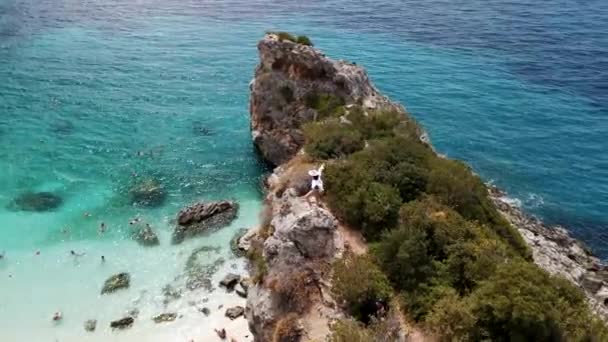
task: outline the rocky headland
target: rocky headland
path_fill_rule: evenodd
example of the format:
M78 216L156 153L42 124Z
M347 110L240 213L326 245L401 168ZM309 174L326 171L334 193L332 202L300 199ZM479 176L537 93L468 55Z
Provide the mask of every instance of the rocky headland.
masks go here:
M359 231L350 229L328 207L323 200L319 202L303 197L309 190L309 179L306 172L319 164L313 162L302 149L306 142L303 126L307 123L321 120L337 108L361 107L367 117L367 110L388 110L406 114L405 109L381 94L373 85L362 67L352 63L332 60L312 46L296 43L277 34L267 34L258 44L260 61L251 84L250 112L253 143L267 162L276 167L266 181L266 193L260 226L252 229L238 240L238 249L247 253L251 261L253 284L249 287L245 315L256 341L323 341L329 336L332 324L348 315L332 293L331 265L348 253L365 254L367 250L366 242ZM604 318L608 318L608 269L594 256L562 228L547 226L537 219L527 215L507 200L504 192L489 186L489 199L502 215L518 230L529 247L535 263L550 273L563 276L583 291L593 311ZM425 340L424 335L407 323L399 313L385 318L393 323L385 336L386 341ZM424 131L416 126L415 135L425 146L430 144ZM347 114L339 117L341 123L351 123Z

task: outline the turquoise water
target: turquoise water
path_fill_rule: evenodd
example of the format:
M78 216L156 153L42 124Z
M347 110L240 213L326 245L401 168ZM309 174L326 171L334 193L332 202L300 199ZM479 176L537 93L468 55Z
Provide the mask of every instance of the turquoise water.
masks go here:
M326 54L364 64L380 90L402 103L425 125L438 151L470 162L478 173L509 191L525 208L551 222L565 225L605 257L608 251L608 73L608 4L604 1L552 0L533 5L515 1L344 2L339 0L302 2L284 1L137 1L0 0L0 245L7 255L0 265L0 339L11 341L82 341L82 321L96 317L105 328L85 339L102 341L123 340L183 341L195 337L205 341L205 334L222 323L220 314L204 320L187 302L206 296L217 302L232 299L219 293L190 293L169 308L185 316L172 325L154 326L145 316L128 333L116 334L106 329L107 323L137 304L146 317L166 309L158 295L163 286L181 276L187 255L199 245L224 246L220 256L230 260L217 276L243 264L225 249L235 230L256 224L260 198L258 184L264 169L251 147L248 117L248 85L257 61L256 42L267 29L281 29L307 34ZM239 219L228 228L177 247L170 244L171 221L181 207L198 199L234 198L243 205ZM147 176L159 179L169 193L162 206L142 209L129 203L128 188ZM30 191L53 191L65 200L55 211L36 213L8 210L7 205L19 194ZM161 247L144 248L131 241L129 221L139 215L160 233ZM97 295L106 276L122 270L134 272L134 288L106 299ZM58 327L48 322L53 311L64 310L65 319ZM76 262L68 253L71 249L87 253ZM102 236L97 231L102 221L109 227ZM104 254L109 261L101 266L99 257Z

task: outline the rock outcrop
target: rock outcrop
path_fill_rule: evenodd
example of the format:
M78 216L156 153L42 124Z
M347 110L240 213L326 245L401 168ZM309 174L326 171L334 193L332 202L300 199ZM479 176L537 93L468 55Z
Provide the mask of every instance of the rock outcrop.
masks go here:
M258 44L260 61L251 84L250 114L253 143L267 162L278 168L266 179L267 191L261 226L251 230L236 241L239 250L246 251L252 260L252 283L248 288L245 315L256 341L269 341L277 338L276 332L289 325L305 341L323 341L328 337L330 321L344 317L327 290L331 285L328 276L329 264L343 253L345 236L336 219L321 203L310 203L302 195L295 169L310 169L299 153L304 143L302 124L323 118L323 106L318 106L319 100L334 99L346 107L354 103L364 109L395 110L405 113L405 109L380 94L370 81L364 69L354 64L330 59L314 48L284 40L268 33ZM608 311L608 270L578 242L570 237L563 229L547 227L537 220L524 214L504 200L502 192L491 188L491 196L499 210L517 227L533 251L535 263L551 273L562 275L583 289L595 311L605 318ZM430 145L428 137L423 131L418 131L420 140Z
M144 246L156 246L160 244L159 238L155 232L150 226L146 224L145 226L141 226L136 228L132 235L132 239L136 241L140 244Z
M365 69L354 64L343 61L336 61L328 58L318 50L310 46L294 43L287 40L280 41L276 35L268 34L258 44L260 63L255 70L255 77L250 85L251 95L250 101L251 129L254 143L266 161L276 166L286 162L297 153L304 143L301 125L318 117L319 113L315 108L311 108L311 102L328 94L345 104L360 104L368 108L389 108L403 110L399 105L382 96L369 80Z
M490 196L499 210L518 230L532 250L534 262L542 268L552 274L556 274L564 277L582 289L586 296L592 309L604 319L608 320L608 266L604 264L596 257L579 241L571 237L564 228L557 226L548 226L535 217L525 214L507 197L506 193L495 187L490 187Z
M238 211L238 204L231 201L220 201L216 202L202 202L188 207L180 211L177 216L177 225L174 231L173 238L174 243L181 243L185 238L195 236L199 234L216 230L229 224L237 217Z
M267 273L256 283L248 286L246 316L256 341L270 341L279 321L288 314L295 312L304 317L311 312L320 310L326 312L326 319L340 315L334 304L328 296L327 279L330 263L343 252L343 242L337 229L339 223L330 212L318 204L311 204L305 198L297 196L294 189L290 188L283 192L280 198L272 192L268 193L267 202L271 207L271 220L268 226L263 228L270 234L263 242L258 233L258 241L252 241L257 253L261 253ZM318 328L313 326L311 322L302 320L303 331L311 337L318 333ZM322 338L330 330L325 326L322 333Z

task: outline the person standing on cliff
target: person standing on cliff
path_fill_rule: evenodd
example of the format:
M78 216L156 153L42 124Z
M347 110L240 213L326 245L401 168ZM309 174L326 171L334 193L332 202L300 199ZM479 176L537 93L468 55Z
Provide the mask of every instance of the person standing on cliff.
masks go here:
M324 191L323 182L321 178L324 167L324 164L319 167L319 169L315 169L308 171L309 176L311 176L311 189L305 196L306 200L310 200L310 196L313 196L315 198L315 202L318 203L321 195Z

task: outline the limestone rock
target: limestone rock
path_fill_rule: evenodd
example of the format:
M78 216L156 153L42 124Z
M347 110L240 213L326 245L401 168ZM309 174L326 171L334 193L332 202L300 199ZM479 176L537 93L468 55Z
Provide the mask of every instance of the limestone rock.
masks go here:
M112 276L106 280L102 289L101 294L105 294L112 293L120 289L124 289L130 287L130 275L124 272Z
M128 316L121 319L117 320L111 322L110 325L111 328L120 329L124 329L129 328L133 325L134 321L134 317Z
M238 204L231 201L219 201L217 202L203 202L187 207L179 212L177 218L177 225L174 231L173 238L173 243L180 243L187 237L191 237L206 232L211 232L229 224L237 217L238 209Z
M92 332L96 330L97 320L92 319L90 320L85 321L84 326L85 331L90 332Z
M238 239L237 244L238 249L244 254L248 252L254 239L256 239L258 231L258 230L257 226L256 228L250 229L243 235Z
M244 315L245 311L245 310L243 307L239 306L234 306L236 307L228 308L226 311L225 316L233 320L239 317Z
M302 124L316 119L319 113L309 106L310 99L328 93L346 104L359 103L371 108L390 108L400 110L404 109L380 94L370 81L365 70L361 67L347 62L332 60L313 47L294 43L286 40L279 41L275 35L268 35L258 43L260 62L256 69L254 79L250 85L251 94L250 101L251 125L253 142L267 162L275 166L282 164L294 156L304 143L304 138L301 129Z
M222 286L229 290L229 291L233 290L236 285L240 280L241 278L239 275L230 273L225 276L220 282L220 286Z
M59 195L49 192L28 192L22 194L15 198L9 206L10 209L14 209L23 211L40 212L48 211L53 210L57 208L62 205L63 199Z
M175 313L163 313L153 317L153 320L155 323L170 322L174 321L177 317L177 314Z
M140 180L133 185L129 191L129 195L132 203L142 207L157 207L163 204L167 194L163 185L157 178L146 178L141 180Z
M249 229L243 228L239 229L231 239L230 243L230 247L232 252L235 256L240 257L244 256L246 254L246 250L240 248L239 241L240 243L241 238L247 234Z
M534 262L539 266L552 274L560 275L582 289L594 311L608 321L608 293L601 292L608 284L608 266L606 266L576 239L572 238L564 228L558 226L550 227L535 217L527 215L510 201L505 192L495 187L489 186L489 195L498 209L518 230L532 250Z
M319 288L324 286L321 280L326 276L323 265L328 265L343 251L343 243L338 232L337 219L327 210L314 204L310 204L307 200L297 195L294 189L289 188L279 197L269 193L269 202L272 208L272 217L270 225L274 228L273 232L263 244L263 256L268 268L267 274L264 278L270 282L291 279L293 273L308 270L313 282L299 284L300 287L313 287L311 293L320 293ZM271 340L273 331L277 321L290 312L286 309L282 298L269 286L264 281L257 284L245 284L248 288L246 314L250 329L255 337L255 341L266 341ZM310 302L323 302L322 298L309 298ZM328 312L336 311L330 308Z

